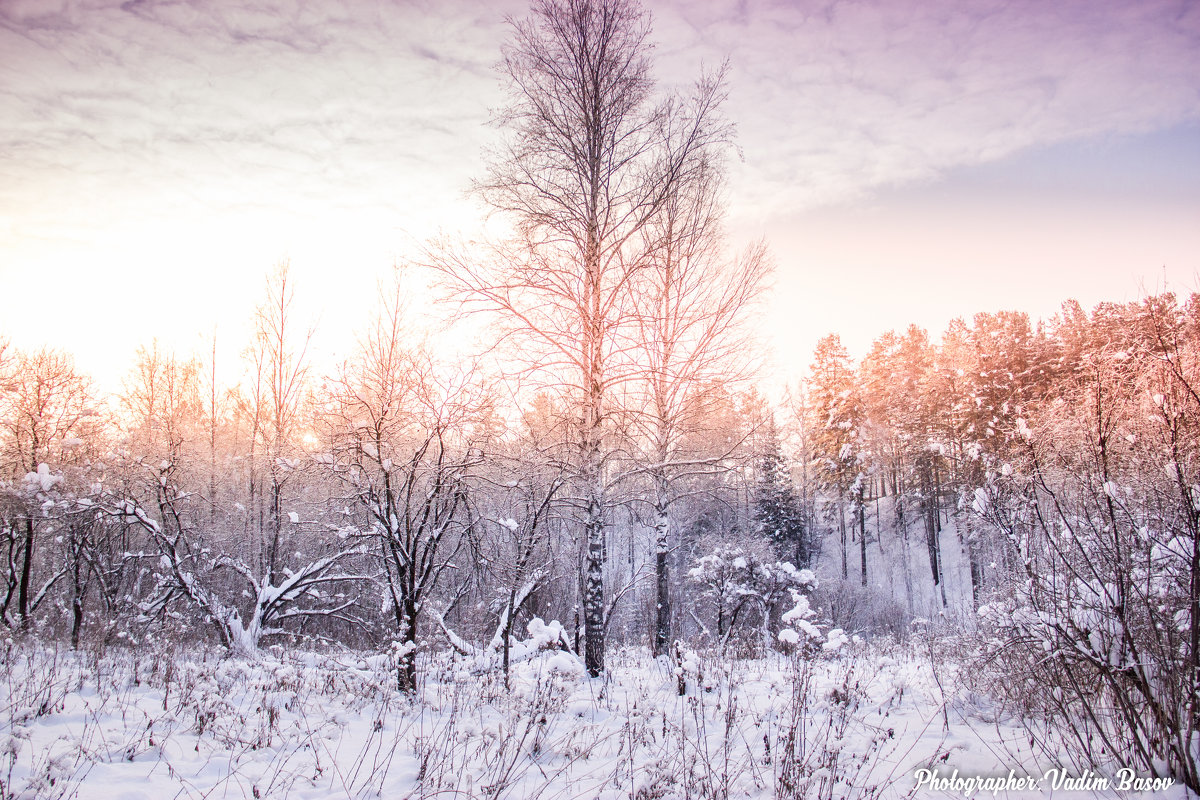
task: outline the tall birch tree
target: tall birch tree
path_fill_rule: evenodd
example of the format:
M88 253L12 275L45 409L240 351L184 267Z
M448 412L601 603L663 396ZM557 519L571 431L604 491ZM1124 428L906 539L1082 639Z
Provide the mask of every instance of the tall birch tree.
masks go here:
M512 21L500 68L509 90L508 102L496 119L506 138L489 156L488 175L474 187L487 204L513 222L514 239L495 248L492 258L440 253L433 260L464 298L499 314L529 360L524 366L564 388L572 406L584 565L585 665L592 676L604 669L604 567L606 520L606 437L614 421L617 390L633 377L632 295L639 270L645 266L643 232L704 163L703 153L727 144L732 131L718 113L724 94L721 73L702 77L689 94L656 98L651 72L649 15L633 0L536 0L528 18Z

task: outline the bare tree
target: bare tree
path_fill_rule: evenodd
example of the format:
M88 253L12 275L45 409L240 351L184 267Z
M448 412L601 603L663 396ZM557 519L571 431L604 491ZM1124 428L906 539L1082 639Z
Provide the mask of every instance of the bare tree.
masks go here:
M365 512L382 564L398 632L398 685L403 692L415 690L418 628L428 598L460 545L468 520L466 475L480 460L479 441L489 433L478 421L488 413L488 402L470 384L470 375L439 379L422 347L407 347L398 287L363 343L357 360L346 367L340 379L331 388L332 398L326 419L332 452L322 459L349 491L356 505Z
M307 371L305 356L310 335L293 336L292 295L286 264L281 264L268 282L269 297L258 313L255 342L251 350L253 388L242 409L251 418L250 515L253 519L259 480L255 455L261 451L267 458L267 519L248 549L245 538L232 534L231 516L218 516L212 473L216 459L215 388L209 390L209 430L203 430L198 365L194 362L181 363L152 349L143 353L124 398L133 433L142 438L125 471L129 478L124 484L111 486L102 501L111 518L142 530L158 553L157 586L140 602L143 615L152 618L166 612L171 604L181 600L211 623L221 642L232 650L253 655L264 637L290 635L319 619L353 621L356 598L339 589L361 583L370 577L360 563L364 548L353 528L335 525L330 537L305 536L303 548L285 550L284 529L314 531L325 526L283 508L285 487L300 474L308 458L299 446Z
M217 507L217 472L218 430L225 412L222 393L217 380L217 338L215 328L211 340L211 348L204 378L204 416L207 427L207 434L209 454L208 465L208 484L210 523L215 522Z
M72 358L58 351L45 349L31 354L19 353L15 359L4 391L0 396L0 430L4 437L5 472L14 477L29 473L36 474L43 463L63 460L65 455L82 445L96 421L90 382L76 371ZM20 517L20 533L10 526L7 544L9 580L2 607L6 619L15 592L16 612L22 626L27 626L33 607L32 583L38 516L30 508Z
M156 341L149 348L139 347L133 373L126 379L120 400L131 442L142 456L151 459L179 461L186 441L192 438L191 427L195 425L200 411L200 401L198 377L199 365L195 360L179 361L175 355L161 352Z
M721 73L700 79L692 95L654 102L650 67L649 18L632 0L536 0L530 18L510 22L513 37L503 50L502 71L510 87L510 101L496 121L509 135L501 149L491 154L489 176L475 187L488 204L514 221L517 237L482 264L473 257L438 254L432 260L469 301L500 314L511 333L519 335L526 353L537 353L528 367L569 387L576 413L577 470L583 506L585 663L590 674L599 675L604 665L605 452L615 387L629 379L631 294L638 271L645 266L642 233L705 160L699 154L726 144L732 131L717 112L724 95Z
M260 440L267 467L268 495L258 500L268 502L265 529L259 529L260 564L269 582L274 580L278 564L280 540L283 530L282 504L285 487L298 463L294 450L309 373L307 361L308 349L314 332L312 328L297 331L294 316L294 290L290 280L288 261L279 262L267 282L267 299L257 310L255 322L255 338L249 352L253 376L247 411L251 422L250 449L250 511L253 516L257 480L257 448Z
M718 467L728 453L683 453L685 435L703 425L706 413L720 394L713 389L735 383L751 374L753 362L751 342L745 323L747 312L762 288L769 269L765 246L760 243L733 259L724 250L721 165L712 158L691 173L694 178L665 200L659 212L645 228L646 267L637 274L638 336L645 402L639 417L648 448L647 471L652 484L655 542L656 618L653 646L656 656L668 652L671 620L668 563L670 532L670 506L678 493L675 477Z
M498 584L502 594L495 634L484 653L499 652L506 685L508 681L511 645L518 615L527 602L552 575L547 545L549 524L552 520L556 494L563 484L561 477L545 477L526 459L497 459L505 471L514 469L525 475L495 488L499 495L492 504L501 511L490 521L494 534L488 541L475 546L475 554L486 570L491 582Z
M343 567L363 549L345 529L323 548L324 552L279 575L279 581L273 582L236 554L214 553L204 540L198 526L200 516L191 502L198 494L181 489L174 480L172 468L163 466L152 504L115 492L104 498L104 508L116 520L140 527L150 538L160 555L158 583L151 595L139 605L144 616L151 618L163 614L173 602L184 601L212 625L221 643L231 651L253 658L263 637L284 635L294 631L283 624L327 617L356 622L350 611L358 598L326 597L320 590L331 584L357 585L370 578L361 571ZM227 573L236 576L231 585L222 578ZM244 602L234 598L250 598L248 611Z

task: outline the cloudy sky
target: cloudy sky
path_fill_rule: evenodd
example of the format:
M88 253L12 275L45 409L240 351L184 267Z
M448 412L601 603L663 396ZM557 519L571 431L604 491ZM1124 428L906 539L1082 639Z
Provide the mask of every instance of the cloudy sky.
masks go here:
M464 193L492 136L488 112L504 100L495 71L506 14L524 15L525 2L330 0L0 0L0 333L21 347L62 346L103 381L119 380L137 345L155 336L172 348L201 350L214 329L227 361L236 360L271 265L290 257L305 313L320 317L319 339L327 357L345 348L391 264L437 233L475 231L483 210ZM766 236L779 268L763 323L781 375L801 372L819 335L837 330L857 354L881 331L916 321L937 334L952 317L1011 307L1048 317L1064 298L1128 300L1163 286L1190 292L1200 279L1200 1L848 0L653 2L658 76L664 84L689 81L701 64L732 60L730 113L744 159L733 165L730 192L731 231L738 242Z

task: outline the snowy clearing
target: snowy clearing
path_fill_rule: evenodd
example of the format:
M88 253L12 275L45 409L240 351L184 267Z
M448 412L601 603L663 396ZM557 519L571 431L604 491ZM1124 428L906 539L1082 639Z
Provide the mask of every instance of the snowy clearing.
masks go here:
M745 661L691 658L680 668L639 648L615 652L608 679L588 679L574 656L558 651L514 665L507 690L499 672L477 673L466 661L438 658L426 664L424 685L412 699L395 691L395 665L387 656L275 653L254 661L226 658L207 651L146 655L114 650L103 657L10 643L3 652L5 702L0 719L0 778L5 798L61 797L138 799L275 797L648 798L964 796L963 791L935 791L913 784L917 769L936 769L938 777L1042 775L1058 767L1074 777L1089 773L1030 748L1031 734L992 702L961 687L956 670L913 645L885 651L858 645L813 662L795 662L783 656ZM1007 798L1054 796L1050 780L1036 790L999 792ZM1183 798L1185 790L1175 787L1154 797ZM1092 788L1082 796L1121 796Z

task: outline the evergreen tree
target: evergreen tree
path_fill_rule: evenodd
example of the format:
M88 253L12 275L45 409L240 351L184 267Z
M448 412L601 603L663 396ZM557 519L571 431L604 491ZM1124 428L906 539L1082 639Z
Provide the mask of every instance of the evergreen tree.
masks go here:
M772 542L781 560L792 559L795 566L803 568L811 565L814 555L810 532L806 526L803 506L792 480L789 463L782 449L773 415L769 418L763 450L760 456L754 491L754 521L760 534Z
M831 334L821 338L816 347L811 368L810 390L814 453L819 461L818 481L836 497L835 512L841 551L841 571L843 579L848 578L848 545L846 515L856 496L856 480L860 474L859 453L859 429L862 419L862 404L856 388L856 374L848 353L837 335Z

